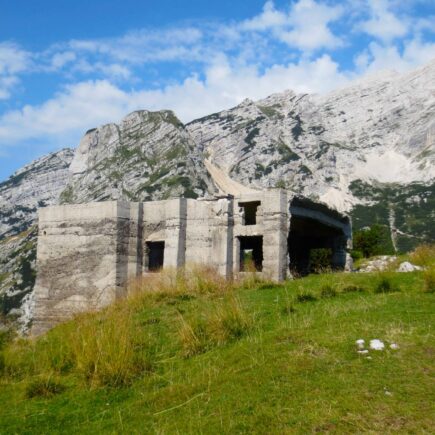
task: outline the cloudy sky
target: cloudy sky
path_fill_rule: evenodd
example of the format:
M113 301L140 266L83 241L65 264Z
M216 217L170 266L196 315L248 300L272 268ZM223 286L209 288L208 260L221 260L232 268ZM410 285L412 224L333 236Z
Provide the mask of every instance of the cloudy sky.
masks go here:
M435 59L435 0L295 0L291 1L223 0L211 2L200 0L140 0L15 0L2 2L0 17L0 180L4 179L20 166L45 153L65 147L75 147L85 130L109 122L116 122L135 109L173 109L183 122L238 104L245 98L258 99L289 88L299 92L323 93L346 84L364 75L387 69L404 72Z

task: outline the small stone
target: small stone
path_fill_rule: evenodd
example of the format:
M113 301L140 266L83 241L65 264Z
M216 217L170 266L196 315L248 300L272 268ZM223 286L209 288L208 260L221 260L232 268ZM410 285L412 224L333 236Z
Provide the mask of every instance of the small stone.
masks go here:
M400 348L399 347L398 344L394 343L393 343L389 346L392 350L396 350Z
M355 342L358 348L360 349L364 349L365 340L363 339L357 339L359 340L355 340L357 341Z
M410 272L422 270L422 269L420 266L414 265L412 263L405 261L400 264L398 270L397 268L397 272Z
M367 350L358 350L357 353L360 354L367 354L370 352Z
M374 350L384 350L385 346L383 342L381 340L377 339L372 339L374 340L370 340L370 348Z

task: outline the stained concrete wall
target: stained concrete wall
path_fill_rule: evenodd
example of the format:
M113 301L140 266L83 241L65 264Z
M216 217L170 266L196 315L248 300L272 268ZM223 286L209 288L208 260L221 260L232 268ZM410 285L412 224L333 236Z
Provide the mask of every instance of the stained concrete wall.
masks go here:
M338 229L340 236L334 239L333 263L338 267L343 267L346 256L346 245L350 237L349 219L320 205L295 198L284 190L269 190L240 196L197 200L183 198L143 203L130 203L121 201L48 207L39 211L39 232L37 254L37 277L35 291L36 302L33 332L37 334L81 311L101 308L124 294L124 287L129 279L148 273L147 242L165 242L163 267L181 267L187 264L203 264L214 267L221 274L229 278L240 272L240 237L253 236L263 236L263 262L261 275L279 281L289 276L288 237L292 214L314 220ZM245 225L243 208L240 204L254 201L258 203L256 225Z
M80 205L55 206L39 209L39 227L37 251L37 278L35 288L35 307L33 329L34 334L41 333L56 323L70 317L75 313L91 309L101 308L123 294L123 286L127 277L127 264L129 224L129 210L125 203L115 201Z

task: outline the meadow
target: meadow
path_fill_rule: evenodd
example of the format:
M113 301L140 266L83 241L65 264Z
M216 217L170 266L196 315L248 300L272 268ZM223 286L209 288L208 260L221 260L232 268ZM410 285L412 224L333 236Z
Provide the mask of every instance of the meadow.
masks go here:
M432 433L435 422L434 364L435 344L433 328L435 308L434 299L435 283L433 261L420 252L421 258L413 257L414 262L427 263L425 272L325 273L277 284L259 279L252 273L234 282L226 282L211 269L193 268L186 271L170 271L130 283L128 296L101 311L82 314L36 339L18 339L5 332L0 339L0 433L260 433ZM385 345L384 350L371 350L368 345L371 339L380 339ZM359 353L355 341L365 339L364 352Z

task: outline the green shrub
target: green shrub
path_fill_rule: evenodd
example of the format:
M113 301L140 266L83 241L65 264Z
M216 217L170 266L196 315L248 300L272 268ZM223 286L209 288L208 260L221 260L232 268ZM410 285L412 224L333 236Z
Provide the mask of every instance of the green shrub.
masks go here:
M375 224L368 228L356 231L353 233L353 255L360 255L361 252L365 258L377 255L391 255L395 253L388 227L379 224Z
M28 383L25 390L25 394L27 398L42 397L47 398L63 392L66 388L61 384L52 379L52 377L48 376L44 376Z
M351 252L351 256L354 261L360 260L360 259L364 258L364 255L362 251L358 250L352 250Z
M389 277L384 275L381 275L378 279L374 291L376 293L387 293L396 292L400 290L397 285L395 285Z
M309 258L310 270L311 273L321 273L330 270L331 266L332 258L332 250L328 248L318 248L310 250Z

